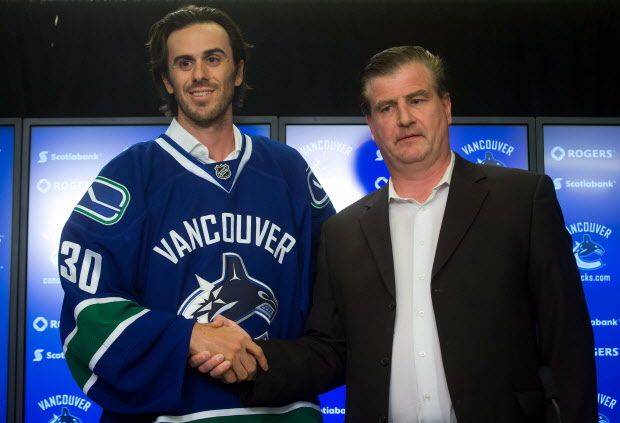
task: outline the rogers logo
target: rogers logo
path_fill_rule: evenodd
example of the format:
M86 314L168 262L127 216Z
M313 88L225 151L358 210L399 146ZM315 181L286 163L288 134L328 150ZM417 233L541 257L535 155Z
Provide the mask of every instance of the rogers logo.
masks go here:
M566 155L565 151L562 147L556 146L550 152L551 157L557 161L558 161L562 160L565 156Z
M554 146L550 153L550 154L553 159L557 161L561 161L565 158L572 159L613 159L616 150L610 149L568 149L566 150L559 146Z

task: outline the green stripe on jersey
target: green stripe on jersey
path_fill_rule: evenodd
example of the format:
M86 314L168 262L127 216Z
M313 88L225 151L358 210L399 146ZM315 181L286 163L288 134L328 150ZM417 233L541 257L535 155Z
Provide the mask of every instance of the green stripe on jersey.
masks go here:
M173 417L159 417L155 422L162 423L322 423L322 413L317 409L312 407L302 407L283 413L273 414L267 413L236 415L209 417L201 417L205 414L217 413L216 411L212 412L197 413L192 415ZM252 412L250 408L245 410Z
M92 370L99 359L108 349L124 329L129 326L138 315L147 312L144 308L129 300L120 300L111 302L93 303L81 310L77 317L77 331L67 346L65 358L78 385L82 388L92 374Z

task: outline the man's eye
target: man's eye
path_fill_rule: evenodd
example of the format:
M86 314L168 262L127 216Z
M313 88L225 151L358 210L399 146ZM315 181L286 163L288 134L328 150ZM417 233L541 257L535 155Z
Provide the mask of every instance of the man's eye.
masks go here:
M206 58L207 64L211 65L211 66L220 64L222 60L219 56L210 56Z
M384 106L379 109L380 113L387 113L391 111L392 110L392 106L387 105L389 106Z
M179 60L177 64L180 69L183 70L191 70L193 66L193 62L189 60Z

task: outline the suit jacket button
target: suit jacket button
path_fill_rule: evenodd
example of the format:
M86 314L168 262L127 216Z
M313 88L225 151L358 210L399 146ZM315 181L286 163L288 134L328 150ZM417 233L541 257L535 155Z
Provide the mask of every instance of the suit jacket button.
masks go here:
M388 420L387 416L383 415L381 415L378 420L379 422L380 423L387 423L388 421Z
M380 361L381 366L386 367L390 362L390 358L388 356L384 356Z
M396 307L396 303L393 301L391 302L390 302L388 306L389 310L394 311Z

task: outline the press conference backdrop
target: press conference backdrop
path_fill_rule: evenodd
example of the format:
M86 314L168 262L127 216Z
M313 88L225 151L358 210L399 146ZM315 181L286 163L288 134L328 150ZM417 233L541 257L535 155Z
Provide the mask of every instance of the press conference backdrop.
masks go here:
M72 208L102 166L119 152L138 141L152 139L162 132L168 122L157 119L116 119L26 120L25 130L27 163L29 170L28 242L27 267L26 347L22 358L25 369L23 422L52 421L63 416L78 418L83 422L97 421L101 411L74 384L66 367L59 343L58 319L62 295L57 274L56 251L60 231ZM339 209L387 182L387 170L362 118L280 118L280 138L299 150L312 167ZM467 160L514 167L536 169L532 131L533 119L469 118L456 118L451 130L452 148ZM601 303L593 303L589 288L584 280L597 340L597 357L599 368L599 398L602 422L614 420L618 389L614 376L618 374L618 316L611 316L618 308L618 293L600 292ZM613 221L613 213L608 211L603 226L577 225L574 230L591 230L589 241L604 237L594 251L604 251L604 267L585 273L585 277L599 280L591 284L594 290L613 284L611 274L603 273L601 269L611 269L611 257L617 257L617 247L604 234L611 238L617 221ZM600 170L602 163L614 171L601 187L612 193L615 187L619 168L614 146L611 153L568 153L569 147L558 144L565 151L567 163L576 159L574 171L584 174L582 165L593 158L586 156L611 154L613 158L595 165L592 171ZM327 422L341 422L344 418L344 387L321 396L323 411ZM594 186L565 177L554 181L565 189L585 193L588 189L575 186ZM589 196L585 202L576 201L574 210L591 211ZM580 138L580 146L594 144L599 138L589 136ZM617 207L618 194L599 199ZM246 132L259 128L266 134L269 125L243 127ZM618 132L612 132L608 140L619 140ZM560 149L555 149L555 157L561 157ZM270 122L273 134L275 117ZM593 146L592 151L606 149ZM564 208L561 191L557 191ZM565 133L557 138L565 141ZM539 129L541 139L544 131Z
M368 193L374 191L387 183L389 175L381 154L373 140L364 118L356 117L343 118L325 117L284 117L279 119L280 138L299 151L306 160L332 200L337 211L339 211ZM526 169L535 167L534 128L534 118L469 118L454 118L454 123L450 128L451 148L464 158L473 162ZM322 410L326 423L344 422L346 387L341 387L320 396Z
M135 143L156 138L167 128L168 120L163 118L137 119L34 119L25 121L25 135L29 149L29 187L27 258L26 325L24 357L24 423L69 421L98 422L101 409L84 395L73 381L66 365L59 338L59 318L63 295L57 269L57 252L61 230L72 210L100 170L112 158ZM270 136L271 130L275 130L275 117L247 118L235 119L241 130L251 135Z
M620 192L618 185L620 178L620 119L579 119L539 118L537 122L537 134L544 161L544 171L553 179L557 195L563 211L567 229L573 240L573 250L579 269L590 312L595 338L595 349L598 383L599 423L620 422L620 407L617 402L620 396Z
M388 182L389 175L381 154L373 140L364 118L354 117L345 118L323 117L284 117L279 119L280 139L300 151L329 195L338 211L370 192L381 187ZM535 170L534 125L534 118L507 118L475 117L461 118L455 117L450 129L451 148L464 158L473 162Z
M0 204L0 364L0 411L0 421L6 421L7 411L7 387L8 379L7 375L8 365L9 319L9 298L11 283L13 233L12 228L13 215L14 181L14 160L16 145L16 137L19 132L19 122L15 120L0 120L0 196L3 200Z

